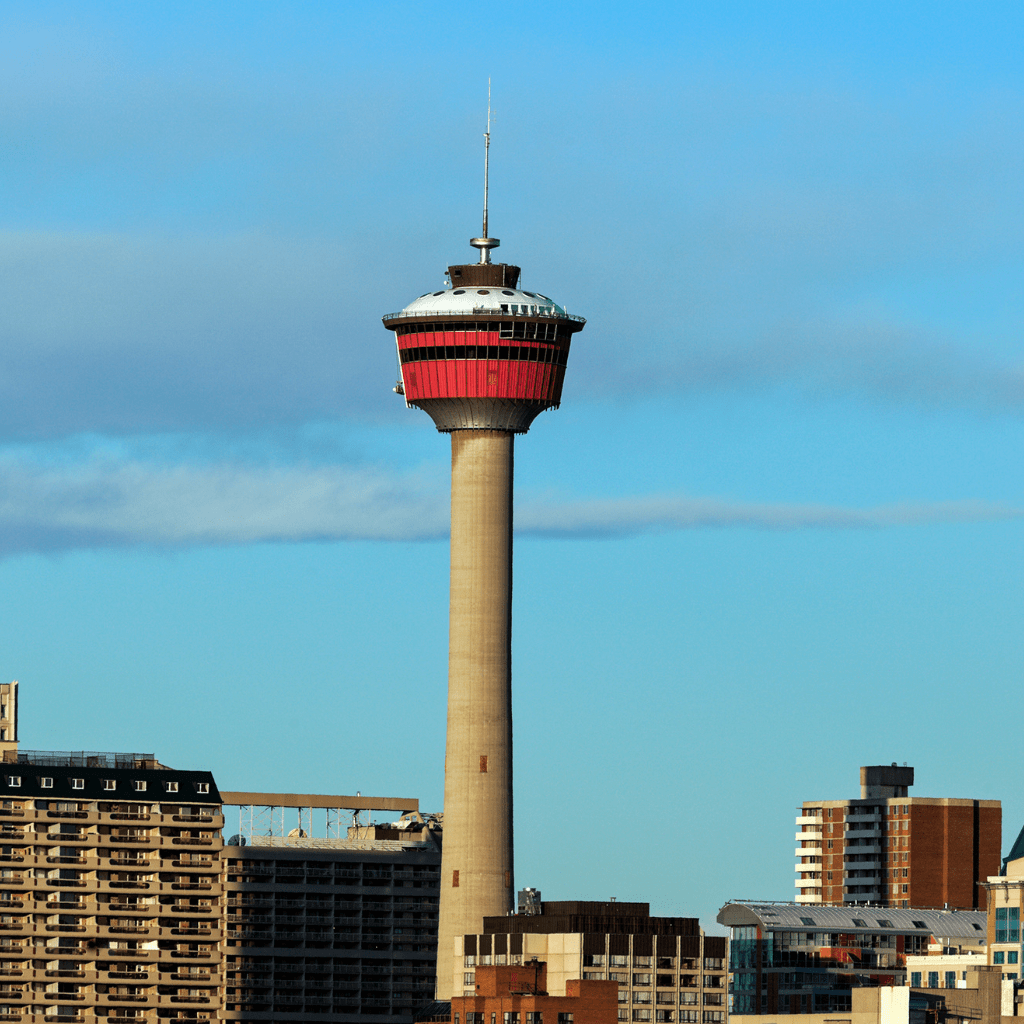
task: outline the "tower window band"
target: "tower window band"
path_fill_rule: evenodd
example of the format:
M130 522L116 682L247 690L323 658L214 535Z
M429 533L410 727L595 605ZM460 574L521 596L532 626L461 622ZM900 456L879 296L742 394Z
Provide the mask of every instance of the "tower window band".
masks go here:
M400 350L400 359L403 364L411 362L453 359L479 359L535 362L565 366L569 350L547 346L452 345L440 346L424 345Z

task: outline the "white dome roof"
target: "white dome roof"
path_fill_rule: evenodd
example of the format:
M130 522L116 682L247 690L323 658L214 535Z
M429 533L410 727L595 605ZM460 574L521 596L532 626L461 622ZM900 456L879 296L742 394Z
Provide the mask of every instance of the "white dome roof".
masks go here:
M463 315L478 312L498 313L503 312L518 313L522 315L545 315L550 316L565 315L565 310L545 295L520 290L495 286L462 286L424 294L406 306L401 313L406 316L417 313L428 315L447 314Z

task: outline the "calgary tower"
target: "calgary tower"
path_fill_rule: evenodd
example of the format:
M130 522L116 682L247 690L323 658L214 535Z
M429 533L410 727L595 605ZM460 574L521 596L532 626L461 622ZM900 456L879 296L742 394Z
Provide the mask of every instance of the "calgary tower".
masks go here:
M514 435L526 433L538 413L559 405L572 334L583 329L585 319L570 315L546 295L518 288L520 267L490 261L499 240L488 236L489 117L485 145L483 232L469 243L480 251L478 262L448 266L449 287L422 295L399 312L383 317L384 326L395 333L402 380L394 390L432 417L437 430L452 437L449 677L436 999L452 998L455 937L480 933L484 916L503 916L513 909L513 820L511 676L511 635Z

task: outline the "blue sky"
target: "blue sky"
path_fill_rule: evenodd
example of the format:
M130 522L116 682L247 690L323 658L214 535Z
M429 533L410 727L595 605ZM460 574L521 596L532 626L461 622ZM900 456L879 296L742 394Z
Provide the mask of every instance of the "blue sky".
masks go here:
M803 799L855 796L859 765L904 760L917 766L917 795L1001 798L1006 849L1024 821L1016 780L1024 569L1022 286L1024 133L1019 4L532 4L473 13L414 4L182 3L169 7L38 2L0 7L0 673L21 680L26 747L153 750L168 763L213 769L223 788L417 795L425 808L440 808L447 639L447 440L394 395L394 345L378 319L441 283L445 264L474 258L467 239L478 232L486 76L493 78L492 229L525 281L590 321L573 346L563 403L517 442L517 536L514 617L518 880L554 898L649 899L655 912L712 916L731 897L792 897L794 808Z

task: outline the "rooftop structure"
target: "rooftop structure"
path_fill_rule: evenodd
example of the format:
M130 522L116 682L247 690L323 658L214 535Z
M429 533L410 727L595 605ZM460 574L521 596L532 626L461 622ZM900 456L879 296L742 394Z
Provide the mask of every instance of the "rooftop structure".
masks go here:
M383 317L384 326L394 333L401 378L394 391L405 396L406 405L427 411L439 431L452 434L449 678L444 808L445 822L439 933L441 960L449 956L456 936L479 931L484 916L509 914L513 908L511 652L513 464L514 434L526 432L539 412L559 405L571 339L585 324L544 294L518 288L520 267L491 263L491 252L500 242L488 234L488 168L490 136L489 117L485 145L483 233L470 241L480 252L479 262L448 267L449 287L423 294L397 313ZM438 962L438 999L451 996L452 964Z
M978 882L1000 869L1001 809L1000 801L908 796L908 790L915 780L913 767L893 765L861 767L861 799L806 801L798 810L795 840L797 902L808 904L879 904L891 907L936 907L977 908L984 905Z

